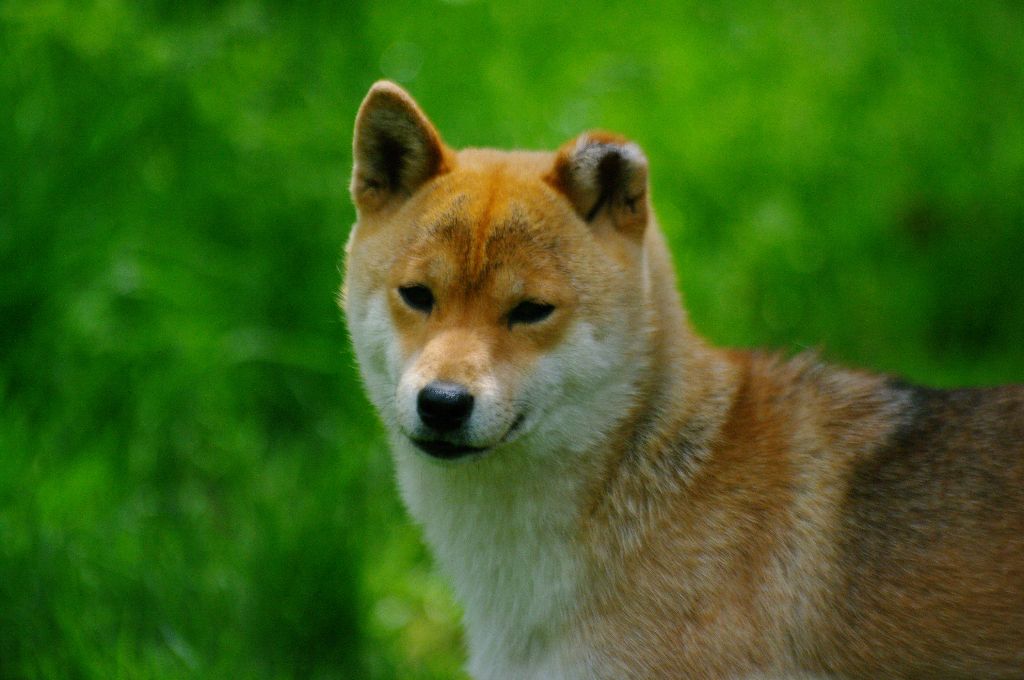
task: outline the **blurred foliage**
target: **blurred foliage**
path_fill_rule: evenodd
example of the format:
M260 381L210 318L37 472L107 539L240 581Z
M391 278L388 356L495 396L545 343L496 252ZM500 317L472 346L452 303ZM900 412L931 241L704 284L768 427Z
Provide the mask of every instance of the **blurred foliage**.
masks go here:
M447 2L321 3L7 0L0 10L0 678L456 678L463 657L455 607L398 502L380 429L363 398L336 303L339 253L354 215L346 193L352 118L371 81L388 76L410 87L451 144L550 148L587 127L615 129L640 140L651 160L654 202L673 246L695 325L720 344L822 347L828 357L940 385L1024 380L1024 5L1008 2L788 2L652 3Z

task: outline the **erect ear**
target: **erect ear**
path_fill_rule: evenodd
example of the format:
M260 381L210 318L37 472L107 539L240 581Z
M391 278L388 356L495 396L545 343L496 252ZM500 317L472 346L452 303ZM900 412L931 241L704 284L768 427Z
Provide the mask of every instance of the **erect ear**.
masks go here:
M353 147L354 164L351 191L354 201L360 209L371 210L405 199L430 178L447 171L450 156L436 130L410 95L397 85L388 81L378 81L370 89L359 110L356 120Z
M546 178L549 183L568 198L583 219L593 224L606 219L618 230L638 237L642 235L648 220L647 175L647 161L639 146L619 136L603 132L586 132L558 149L553 169Z

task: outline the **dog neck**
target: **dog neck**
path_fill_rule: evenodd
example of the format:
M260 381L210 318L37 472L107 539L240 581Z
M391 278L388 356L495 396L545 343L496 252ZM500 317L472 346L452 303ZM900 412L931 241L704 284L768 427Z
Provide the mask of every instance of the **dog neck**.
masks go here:
M645 264L648 340L642 365L651 368L640 375L631 403L632 413L607 443L601 469L592 476L581 530L597 564L617 563L640 545L652 524L651 510L664 502L664 496L684 493L705 463L713 441L728 417L740 383L737 366L724 351L711 347L691 329L678 289L673 264L661 232L652 224L645 240ZM594 572L609 573L603 566Z
M577 530L586 480L571 466L580 464L581 454L542 457L516 446L497 455L447 466L428 459L405 442L393 442L401 493L412 515L421 525L438 563L447 574L464 612L472 677L487 678L501 668L506 677L545 677L541 669L550 670L551 658L562 645L565 624L576 611L584 564ZM551 672L546 677L562 677L562 673Z

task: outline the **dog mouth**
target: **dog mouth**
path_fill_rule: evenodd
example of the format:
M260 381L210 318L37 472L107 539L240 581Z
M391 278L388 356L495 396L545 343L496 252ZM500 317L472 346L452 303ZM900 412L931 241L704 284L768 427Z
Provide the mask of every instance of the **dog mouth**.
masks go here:
M484 453L493 447L489 446L477 447L453 442L441 439L419 439L411 438L412 442L417 448L433 457L444 460L453 460L463 458L471 455ZM508 442L514 434L521 426L524 420L524 414L520 414L499 441L499 445Z
M479 453L486 451L490 447L476 447L463 445L443 440L421 440L413 439L412 443L422 451L433 457L445 460L452 460Z

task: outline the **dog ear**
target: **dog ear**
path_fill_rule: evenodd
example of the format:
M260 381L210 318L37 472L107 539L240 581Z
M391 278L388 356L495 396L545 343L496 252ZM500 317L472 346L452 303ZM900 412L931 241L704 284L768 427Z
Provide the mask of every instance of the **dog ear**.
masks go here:
M353 175L350 189L355 203L362 210L372 210L409 197L426 181L447 171L450 154L445 147L437 131L410 95L397 85L388 81L379 81L371 87L357 114L353 146Z
M547 178L548 183L566 196L584 220L592 224L607 219L621 232L641 237L648 220L647 161L638 145L617 135L601 132L587 132L562 146L556 154L554 166Z

